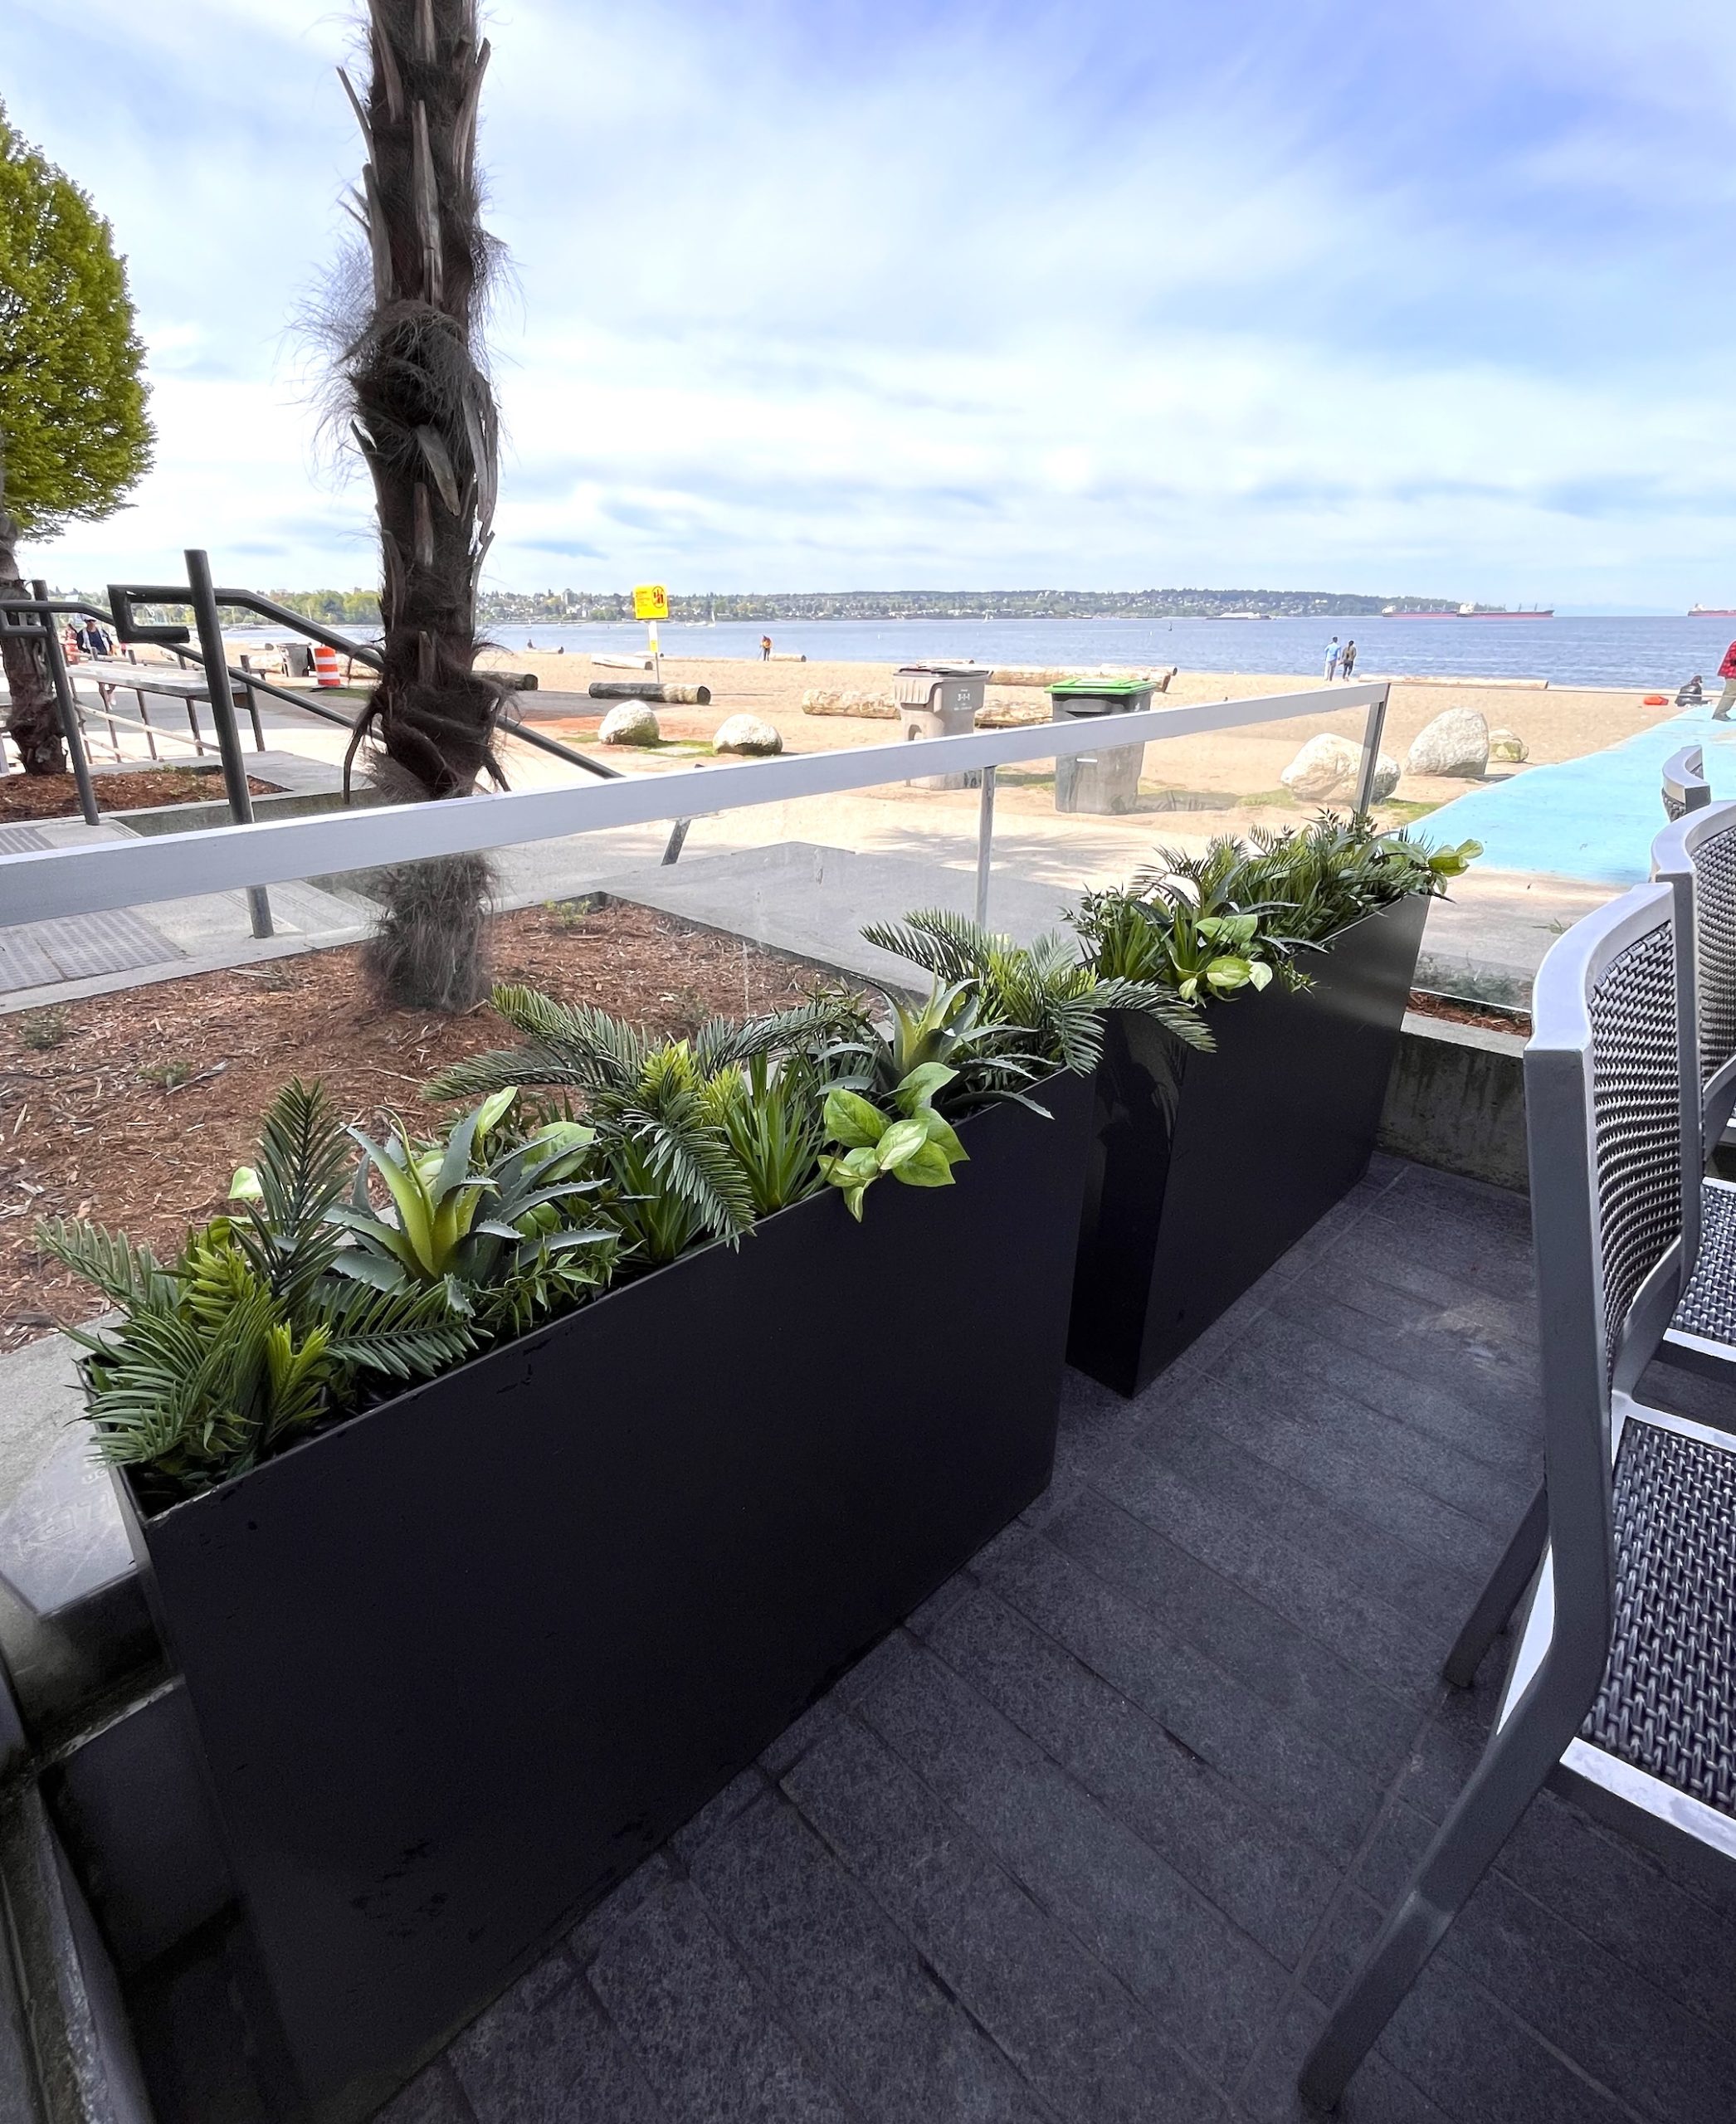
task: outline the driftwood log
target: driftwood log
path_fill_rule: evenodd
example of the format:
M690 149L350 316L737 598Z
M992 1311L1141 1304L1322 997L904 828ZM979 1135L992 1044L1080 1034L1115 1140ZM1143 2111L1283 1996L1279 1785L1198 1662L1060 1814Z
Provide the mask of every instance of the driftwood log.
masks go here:
M661 684L654 680L608 680L592 681L588 689L589 698L605 700L636 699L668 704L709 706L713 698L710 688L703 684L685 686Z

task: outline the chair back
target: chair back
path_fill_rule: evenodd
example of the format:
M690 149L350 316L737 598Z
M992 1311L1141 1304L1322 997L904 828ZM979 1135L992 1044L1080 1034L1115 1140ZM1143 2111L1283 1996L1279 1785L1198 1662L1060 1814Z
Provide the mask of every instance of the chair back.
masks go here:
M1675 897L1667 885L1639 886L1582 920L1556 943L1540 967L1534 991L1534 1033L1524 1061L1540 1325L1548 1508L1557 1629L1587 1633L1581 1649L1607 1651L1612 1625L1612 1474L1618 1411L1671 1320L1684 1274L1685 1171L1693 1162L1698 1194L1698 1114L1685 1115L1684 1093L1694 1088L1676 950Z
M1670 885L1676 898L1678 933L1692 943L1681 956L1689 985L1697 1066L1697 1094L1703 1117L1703 1161L1720 1138L1736 1104L1736 801L1694 809L1655 837L1652 848L1652 877Z
M1710 787L1704 777L1703 750L1698 743L1679 749L1665 762L1661 772L1661 799L1666 818L1674 824L1687 813L1709 805L1713 799Z

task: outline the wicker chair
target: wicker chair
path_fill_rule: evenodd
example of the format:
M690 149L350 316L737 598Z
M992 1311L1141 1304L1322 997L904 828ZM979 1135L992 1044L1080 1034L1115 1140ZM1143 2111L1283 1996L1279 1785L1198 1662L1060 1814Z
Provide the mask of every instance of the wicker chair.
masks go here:
M1675 902L1677 934L1693 942L1680 962L1690 1025L1685 1108L1700 1115L1700 1135L1690 1142L1683 1213L1684 1289L1678 1308L1656 1353L1665 1361L1736 1385L1736 1186L1703 1172L1714 1148L1731 1140L1730 1118L1736 1104L1736 802L1704 806L1696 799L1680 819L1656 836L1651 851L1654 879L1670 887ZM1483 1658L1522 1597L1543 1553L1548 1527L1546 1499L1540 1488L1449 1655L1443 1673L1454 1685L1469 1688Z
M1736 802L1694 808L1656 836L1652 850L1653 877L1671 887L1676 899L1679 933L1693 938L1690 962L1697 1068L1691 1076L1690 1096L1701 1113L1702 1167L1727 1137L1736 1101ZM1686 1289L1659 1355L1704 1372L1736 1381L1736 1185L1709 1175L1703 1177L1691 1211Z
M1639 887L1579 923L1553 948L1539 975L1524 1068L1542 1342L1548 1549L1534 1582L1493 1732L1477 1768L1305 2063L1300 2084L1311 2102L1334 2103L1543 1782L1553 1781L1642 1840L1712 1862L1736 1858L1736 1646L1726 1561L1736 1547L1736 1440L1636 1401L1632 1391L1674 1316L1684 1276L1685 1179L1700 1170L1690 983L1677 950L1677 901L1669 884Z
M1704 776L1703 749L1697 743L1680 749L1665 762L1661 773L1661 800L1667 819L1674 824L1687 813L1710 804L1712 793Z

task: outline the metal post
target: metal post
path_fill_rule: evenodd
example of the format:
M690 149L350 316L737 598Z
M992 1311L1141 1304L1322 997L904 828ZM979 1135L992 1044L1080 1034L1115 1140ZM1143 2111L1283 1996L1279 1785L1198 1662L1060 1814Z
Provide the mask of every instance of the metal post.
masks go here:
M100 819L79 721L76 699L64 656L55 615L46 611L38 615L43 634L43 651L55 692L63 738L70 756L82 815L86 824L96 826ZM31 584L32 597L41 604L48 600L46 582L35 579Z
M992 764L983 769L979 809L978 843L974 919L980 928L987 926L989 884L992 851L996 770Z
M1372 808L1374 783L1378 763L1380 745L1387 709L1389 689L1384 686L1368 711L1363 748L1363 757L1357 784L1356 810L1360 814Z
M673 865L678 862L691 821L690 818L680 818L675 821L661 860L663 866Z
M207 555L201 549L185 549L188 584L232 818L237 823L252 822L253 812L210 569ZM246 889L252 934L260 938L274 934L269 899L264 889L255 887Z

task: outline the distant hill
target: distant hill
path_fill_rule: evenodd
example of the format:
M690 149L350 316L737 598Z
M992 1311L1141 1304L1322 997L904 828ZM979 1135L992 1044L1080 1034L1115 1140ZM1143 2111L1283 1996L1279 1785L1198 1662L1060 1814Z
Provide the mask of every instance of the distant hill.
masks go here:
M757 623L834 620L866 621L929 617L971 620L1198 617L1253 613L1278 616L1367 616L1387 610L1440 610L1457 605L1457 598L1292 591L1179 588L1124 592L1063 591L866 591L671 594L671 617L690 623L710 619ZM631 592L565 589L529 592L486 592L480 602L482 626L628 621L632 618ZM276 588L266 594L280 605L326 623L378 626L379 605L374 591L359 589L299 592ZM76 594L102 602L100 592Z
M1386 608L1437 610L1458 601L1412 596L1367 596L1322 592L1181 588L1125 592L1062 591L875 591L671 594L670 607L672 620L761 622L828 620L885 620L924 617L973 619L1221 616L1231 612L1256 612L1278 616L1352 616L1378 614ZM522 624L629 620L632 617L630 592L571 590L533 593L487 593L482 599L483 621Z

